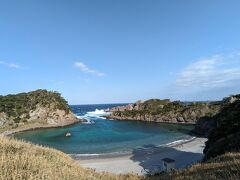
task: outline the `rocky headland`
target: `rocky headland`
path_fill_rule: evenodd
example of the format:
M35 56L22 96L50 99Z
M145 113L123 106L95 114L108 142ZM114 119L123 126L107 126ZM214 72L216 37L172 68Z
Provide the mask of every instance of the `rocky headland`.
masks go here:
M209 133L208 137L208 141L206 142L206 146L204 150L205 157L203 158L206 160L216 157L219 155L229 152L239 152L240 150L240 94L224 99L224 101L221 110L210 120L214 121L214 125Z
M237 94L236 96L232 96L225 98L221 101L209 102L189 102L171 101L168 99L161 100L159 99L152 99L145 101L139 101L135 103L124 106L114 107L105 111L111 112L111 115L107 116L108 119L126 120L149 121L153 122L168 123L194 124L196 125L193 131L196 134L206 136L214 126L217 122L213 119L220 111L222 107L228 104L234 103L238 98Z
M171 102L170 100L151 99L146 101L139 101L135 103L124 106L117 107L106 110L112 113L111 115L106 117L110 119L127 120L131 120L150 121L168 123L178 123L195 124L202 117L208 116L210 117L215 115L219 110L221 106L219 102L203 103L198 102L194 103L187 103L176 101Z
M68 104L64 98L62 98L60 94L56 92L52 92L45 90L37 90L27 93L23 93L12 95L0 96L0 131L6 135L16 132L31 129L49 127L59 127L77 123L82 121L74 116L69 107Z

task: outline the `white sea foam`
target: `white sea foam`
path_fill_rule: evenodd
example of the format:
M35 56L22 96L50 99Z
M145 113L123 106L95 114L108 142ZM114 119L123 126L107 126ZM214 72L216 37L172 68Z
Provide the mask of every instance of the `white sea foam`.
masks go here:
M81 115L81 116L77 114L76 115L77 118L86 120L87 121L82 123L85 124L91 124L95 123L92 119L92 118L96 118L107 119L102 116L109 115L109 113L104 111L103 109L99 110L100 109L96 109L95 111L88 112L84 115Z
M182 144L188 142L189 142L195 139L197 137L190 137L192 138L188 138L174 141L164 144L156 145L156 147L170 147ZM146 150L154 148L151 146L147 147L143 147L141 146L137 148L145 149Z
M80 116L76 115L77 118L86 120L86 122L81 122L84 124L93 124L96 123L87 116L85 114L84 116Z
M187 139L177 140L166 144L166 146L171 146L180 144L194 140L196 137L191 137L193 138Z
M87 114L86 115L90 117L100 117L105 115L109 115L109 113L104 111L103 109L99 110L100 109L96 109L96 110L91 112L87 112Z
M95 118L104 119L107 119L104 117L102 117L110 114L111 113L105 112L102 108L101 110L97 109L95 111L91 111L86 113L85 115L81 115L77 114L75 115L77 118L86 120L87 121L82 123L85 124L92 124L95 122L91 119Z
M79 159L87 157L116 157L124 155L130 155L131 153L131 151L118 151L120 152L114 152L95 154L97 153L90 154L86 153L87 154L68 154L74 159Z
M78 157L85 157L88 156L86 157L91 156L98 156L102 154L70 154L71 156Z

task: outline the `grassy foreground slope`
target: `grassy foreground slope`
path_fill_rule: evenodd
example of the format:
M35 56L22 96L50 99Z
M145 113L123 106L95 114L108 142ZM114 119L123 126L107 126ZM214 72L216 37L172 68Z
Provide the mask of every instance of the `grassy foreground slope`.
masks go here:
M196 164L189 168L169 173L160 174L152 177L141 177L133 174L125 175L115 175L108 173L98 173L93 170L83 168L80 166L73 160L65 154L59 151L50 148L46 148L28 143L4 137L0 137L0 178L5 180L16 179L20 180L24 179L31 180L37 180L41 179L48 180L74 180L89 179L118 180L131 180L144 179L148 180L163 179L169 180L174 179L178 180L215 179L235 180L240 178L240 153L228 153L209 160L207 162Z
M226 154L219 156L216 157L203 163L199 163L190 167L189 168L177 171L167 174L163 174L159 176L152 177L151 179L154 180L160 179L175 180L239 180L240 178L240 153L226 153Z
M93 170L85 169L81 167L73 160L65 154L59 151L50 148L46 148L31 144L4 137L0 137L0 179L8 180L12 179L16 179L20 180L24 179L31 180L37 180L41 179L48 180L69 180L93 179L114 180L120 180L131 179L129 180L139 179L139 177L134 175L113 175L109 173L97 173Z

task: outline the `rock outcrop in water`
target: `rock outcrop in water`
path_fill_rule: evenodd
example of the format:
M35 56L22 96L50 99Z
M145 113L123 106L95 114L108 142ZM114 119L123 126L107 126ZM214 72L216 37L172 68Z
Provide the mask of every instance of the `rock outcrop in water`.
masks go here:
M78 120L71 111L66 101L62 98L60 94L56 92L50 92L46 90L37 90L32 92L26 93L22 93L14 95L0 96L0 128L5 128L9 129L16 128L22 126L29 125L37 123L40 126L50 126L54 127L68 125L74 123L79 122L79 118Z
M178 101L174 101L172 102L168 99L163 100L155 99L151 99L143 102L141 101L136 102L136 103L110 109L106 110L112 113L107 118L111 119L126 120L132 120L149 121L169 123L178 123L195 124L200 118L205 117L211 117L215 115L219 110L221 106L219 102L210 102L204 103L200 102L192 103L185 103Z

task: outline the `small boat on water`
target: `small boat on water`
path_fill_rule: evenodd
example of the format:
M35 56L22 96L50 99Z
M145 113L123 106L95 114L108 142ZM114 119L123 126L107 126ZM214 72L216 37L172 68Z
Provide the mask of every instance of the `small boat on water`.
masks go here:
M65 136L67 137L70 137L71 135L71 133L69 132L68 133L67 132Z

